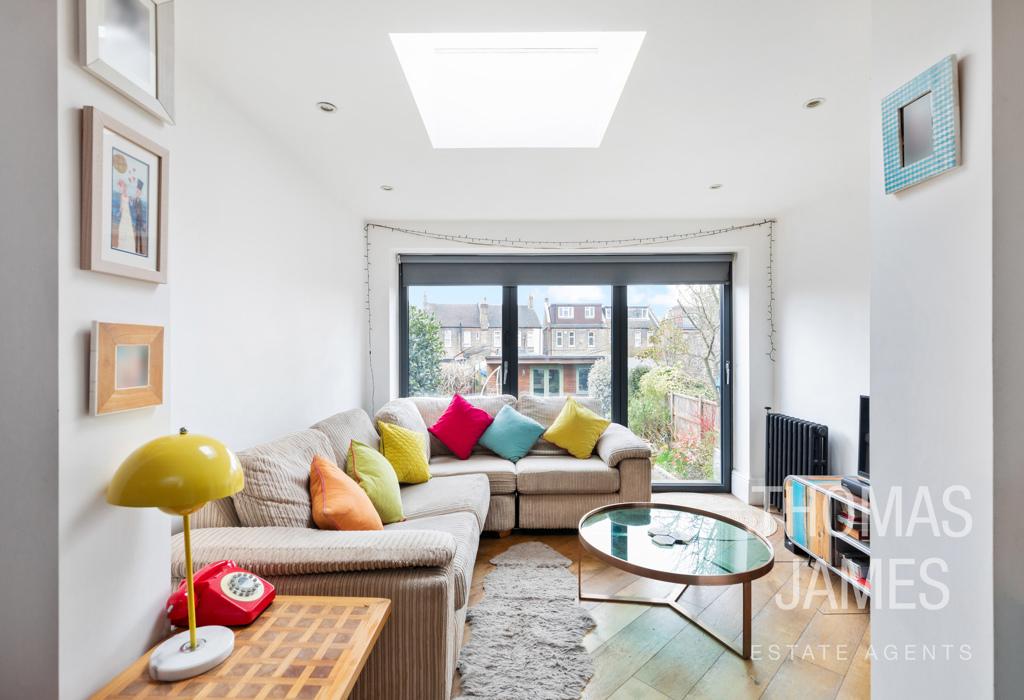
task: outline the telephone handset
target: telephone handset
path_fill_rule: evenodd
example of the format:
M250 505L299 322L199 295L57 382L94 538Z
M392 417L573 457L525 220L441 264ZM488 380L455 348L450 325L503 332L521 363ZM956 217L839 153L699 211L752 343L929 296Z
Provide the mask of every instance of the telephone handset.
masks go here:
M273 585L261 578L238 567L233 561L225 560L208 564L194 574L196 620L197 626L212 625L225 625L230 626L250 624L274 600L276 593ZM166 609L170 622L177 627L188 627L187 583L183 580L178 588L168 599Z

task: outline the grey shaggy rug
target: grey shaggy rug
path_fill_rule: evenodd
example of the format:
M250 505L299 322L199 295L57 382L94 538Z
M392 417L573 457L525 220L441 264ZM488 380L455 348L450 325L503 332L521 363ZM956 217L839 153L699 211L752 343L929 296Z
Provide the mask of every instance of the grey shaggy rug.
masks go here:
M592 660L582 645L582 638L595 624L589 612L577 605L577 580L569 571L570 561L543 543L530 542L515 545L490 560L497 567L484 579L485 597L467 613L472 637L463 648L458 662L463 698L486 698L490 700L567 700L578 698L593 673Z

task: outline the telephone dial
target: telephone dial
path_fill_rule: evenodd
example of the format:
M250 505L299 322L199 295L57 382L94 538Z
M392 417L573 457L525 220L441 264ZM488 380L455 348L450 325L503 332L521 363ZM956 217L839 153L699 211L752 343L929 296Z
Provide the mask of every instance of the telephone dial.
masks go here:
M238 567L233 561L225 560L210 564L194 574L196 621L197 626L212 625L238 626L248 624L255 620L274 599L276 594L273 585L261 578ZM178 588L168 599L166 609L169 620L176 627L188 627L187 582L183 580Z

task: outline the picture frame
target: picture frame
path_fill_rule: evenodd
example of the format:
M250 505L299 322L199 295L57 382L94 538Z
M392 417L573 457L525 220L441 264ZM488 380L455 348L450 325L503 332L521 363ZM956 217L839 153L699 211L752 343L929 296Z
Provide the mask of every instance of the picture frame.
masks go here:
M949 55L920 74L887 96L882 103L882 131L885 192L891 194L901 191L955 168L961 164L961 144L958 67L956 55Z
M164 148L92 107L86 106L82 115L81 268L161 284L167 282L169 152Z
M161 120L174 124L174 0L79 0L79 39L80 61L84 69L112 87Z
M109 323L94 321L90 345L90 389L89 402L91 415L104 415L163 404L164 346L164 327L133 324Z

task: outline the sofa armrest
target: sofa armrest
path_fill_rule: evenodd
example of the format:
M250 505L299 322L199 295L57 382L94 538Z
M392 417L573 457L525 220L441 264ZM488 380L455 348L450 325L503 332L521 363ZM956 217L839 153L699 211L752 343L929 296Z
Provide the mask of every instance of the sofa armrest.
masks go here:
M624 426L612 422L597 442L596 449L598 456L610 467L614 467L624 460L629 459L650 459L652 453L649 445Z
M422 567L445 567L454 559L457 545L453 536L445 532L412 530L390 531L326 531L314 529L283 527L227 527L192 530L192 549L194 569L225 558L233 560L241 567L264 577ZM172 578L182 578L185 574L183 537L180 532L172 538Z

